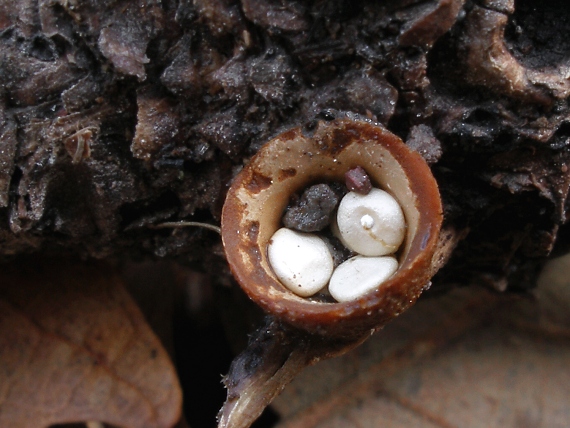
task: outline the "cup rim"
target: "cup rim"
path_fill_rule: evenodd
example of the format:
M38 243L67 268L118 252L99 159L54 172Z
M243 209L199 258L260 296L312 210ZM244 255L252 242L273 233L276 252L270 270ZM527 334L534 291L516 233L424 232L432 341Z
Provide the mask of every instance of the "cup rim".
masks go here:
M325 335L350 336L378 328L413 304L429 283L432 272L430 268L442 221L442 206L437 183L424 159L416 152L411 150L396 136L380 125L367 121L342 118L331 121L320 121L311 133L300 127L284 132L266 143L234 179L228 191L222 213L222 239L228 263L235 278L247 295L265 311L298 328ZM357 162L372 176L380 177L401 176L393 181L405 182L407 188L399 192L409 191L412 196L406 199L409 213L417 213L416 231L413 236L406 238L406 254L398 271L379 288L352 302L320 303L296 296L279 282L267 261L266 247L269 233L279 227L279 221L291 194L318 179L338 179Z

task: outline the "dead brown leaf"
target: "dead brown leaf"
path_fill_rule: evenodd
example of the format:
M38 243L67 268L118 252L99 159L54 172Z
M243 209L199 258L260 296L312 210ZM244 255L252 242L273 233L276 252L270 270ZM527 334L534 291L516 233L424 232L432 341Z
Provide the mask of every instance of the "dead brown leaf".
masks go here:
M83 264L28 259L24 262L4 266L0 276L0 426L16 428L39 427L60 423L95 420L126 427L147 428L171 427L180 419L182 396L174 367L160 342L146 323L140 311L112 270L102 264Z

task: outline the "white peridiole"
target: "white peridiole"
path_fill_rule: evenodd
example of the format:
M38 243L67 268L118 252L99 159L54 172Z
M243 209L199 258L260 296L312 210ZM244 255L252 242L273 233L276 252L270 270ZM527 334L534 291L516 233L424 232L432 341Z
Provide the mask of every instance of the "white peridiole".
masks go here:
M335 270L330 280L329 287L329 291L332 297L339 302L346 302L356 300L380 286L396 272L398 268L398 261L392 256L373 257L359 256L355 256L339 265Z
M380 189L374 188L366 195L350 192L344 196L339 205L337 216L337 225L339 236L344 245L353 251L365 256L380 256L395 253L403 242L406 230L405 218L401 208L397 201L388 193Z
M312 296L326 286L333 272L333 259L327 246L322 239L312 234L298 232L285 228L281 228L275 232L269 242L268 249L268 256L271 267L281 283L298 296L305 297Z

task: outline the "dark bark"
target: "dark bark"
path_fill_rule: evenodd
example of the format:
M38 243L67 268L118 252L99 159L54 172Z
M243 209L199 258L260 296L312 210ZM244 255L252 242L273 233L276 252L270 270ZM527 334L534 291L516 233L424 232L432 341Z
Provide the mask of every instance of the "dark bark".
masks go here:
M207 232L196 229L169 231L148 228L155 223L182 219L218 222L225 191L236 169L268 139L281 130L347 111L365 115L387 126L420 151L433 166L445 201L447 222L470 232L436 283L465 283L485 281L497 288L530 286L538 265L550 252L566 220L568 185L568 109L570 43L563 37L570 17L570 7L563 0L548 0L537 6L529 0L359 1L229 1L38 1L0 3L0 116L0 243L3 256L33 251L78 252L87 257L148 254L166 257L188 256L200 260L216 242Z

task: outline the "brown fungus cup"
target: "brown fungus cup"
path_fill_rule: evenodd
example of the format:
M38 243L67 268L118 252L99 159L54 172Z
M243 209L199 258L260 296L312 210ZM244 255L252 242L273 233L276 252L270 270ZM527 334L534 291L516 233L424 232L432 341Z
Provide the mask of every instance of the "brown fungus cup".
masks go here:
M427 285L433 273L431 266L442 221L442 207L437 184L428 166L419 154L410 150L399 138L378 125L363 121L343 118L331 121L320 121L311 136L300 127L283 133L264 145L261 149L235 178L228 192L222 213L222 237L227 259L233 274L248 296L267 312L287 323L310 332L335 337L355 337L380 327L412 305ZM267 249L270 238L281 226L281 219L291 195L316 182L344 182L344 173L358 166L362 167L369 175L374 185L392 194L401 205L407 224L406 237L398 253L399 268L393 276L376 289L354 301L342 303L327 303L295 295L282 284L273 272L268 260Z

